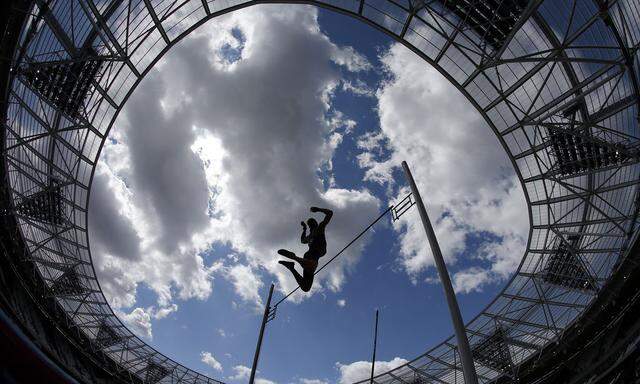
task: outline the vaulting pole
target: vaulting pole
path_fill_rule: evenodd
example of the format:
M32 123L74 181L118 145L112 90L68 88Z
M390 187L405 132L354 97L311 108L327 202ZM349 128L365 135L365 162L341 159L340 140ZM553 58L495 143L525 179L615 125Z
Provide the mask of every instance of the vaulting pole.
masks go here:
M374 341L373 348L372 365L371 369L370 384L373 384L374 370L375 366L376 354L377 344L378 324L378 310L376 310L375 321Z
M261 326L258 339L256 350L254 357L251 373L250 377L249 384L254 384L255 376L256 372L263 339L265 329L268 319L270 309L270 305L273 292L274 288L274 284L271 284L267 300L265 306L265 308Z
M403 160L402 164L406 177L410 185L412 193L415 199L426 234L429 241L440 279L444 289L456 336L458 345L458 351L460 355L465 382L467 384L477 384L478 382L474 365L471 351L456 298L445 263L433 229L426 210L414 180L407 163Z

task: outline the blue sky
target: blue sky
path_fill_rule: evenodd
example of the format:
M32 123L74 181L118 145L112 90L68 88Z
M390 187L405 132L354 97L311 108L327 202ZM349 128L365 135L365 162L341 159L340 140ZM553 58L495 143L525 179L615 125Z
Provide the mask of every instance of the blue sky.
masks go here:
M522 257L528 226L522 191L496 138L469 103L430 66L380 32L349 17L305 6L263 6L247 9L208 23L173 49L140 85L114 127L110 144L106 145L96 177L91 206L92 250L102 286L119 316L151 345L189 367L225 381L244 382L252 359L261 316L260 306L271 281L277 282L276 301L295 283L277 263L276 250L282 246L303 254L299 239L300 221L309 217L308 205L326 205L336 210L329 234L329 258L384 208L407 192L399 162L408 159L429 208L451 272L465 321L483 309L504 284ZM409 212L396 224L386 217L373 232L318 278L314 291L281 305L275 320L268 325L260 363L262 382L295 383L347 382L359 378L370 358L375 308L381 309L377 359L382 370L417 356L452 333L446 305L416 211Z

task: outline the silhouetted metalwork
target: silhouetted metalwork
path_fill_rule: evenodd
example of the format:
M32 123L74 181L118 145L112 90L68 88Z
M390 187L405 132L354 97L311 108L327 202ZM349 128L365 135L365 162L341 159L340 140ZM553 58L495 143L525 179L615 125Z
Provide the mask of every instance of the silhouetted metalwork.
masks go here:
M541 277L545 282L570 289L589 290L593 291L597 289L592 277L585 267L585 263L575 251L579 248L578 244L580 237L576 235L570 235L567 240L557 239L554 251L549 254L547 263L541 273Z
M78 274L75 268L69 268L64 271L53 283L51 286L51 291L54 295L58 296L75 295L80 295L84 293L86 289L81 282L81 279Z
M64 207L62 201L62 187L59 182L52 181L47 187L40 191L23 198L16 204L16 211L21 214L42 222L59 225L63 224L64 218Z
M157 383L167 376L171 371L171 370L164 366L159 363L152 361L150 361L147 366L143 369L144 375L144 384L153 384Z
M456 343L457 351L460 357L465 384L478 384L478 379L472 354L457 300L443 256L433 228L418 188L406 161L402 161L402 166L405 176L407 182L415 199L420 218L422 222L436 268L440 282L444 292L456 338Z
M449 9L461 19L463 24L462 28L470 28L477 33L481 40L485 41L488 45L495 49L500 49L507 39L529 2L528 0L443 0L444 6Z
M636 296L620 296L612 306L605 302L612 282L632 267L624 267L638 236L638 186L640 182L638 108L638 59L640 7L638 0L424 1L317 0L308 2L358 18L400 41L444 75L480 111L512 161L526 198L531 227L521 265L494 301L465 326L472 344L492 334L498 322L507 336L514 367L561 364L564 345L581 349L566 336L597 326L581 316L602 307L610 309L599 321L623 329L629 324L611 318L611 311L625 311ZM2 294L15 295L15 311L40 344L57 343L49 352L52 356L65 345L83 348L83 355L122 382L137 383L145 379L140 367L149 360L169 371L161 382L216 382L163 356L122 325L99 291L88 243L88 197L101 147L130 94L162 54L205 21L238 8L264 2L198 0L159 2L36 0L15 12L10 0L7 28L2 31L2 139L3 226L0 236L13 246L3 276L15 270L16 286L29 290L5 290ZM461 383L461 361L450 337L408 363L374 378L378 384L405 383L414 380L436 383ZM635 355L626 352L635 331L631 331L611 347L612 353L586 359L593 367L618 366L620 361L636 361ZM52 295L51 288L66 267L73 265L85 290L82 294ZM94 339L105 320L124 341L96 351ZM604 369L562 371L558 383L580 374L582 382L610 379ZM480 382L495 382L506 375L476 360ZM60 358L68 371L90 383L100 378ZM47 316L35 319L35 311L19 305L25 297L39 298L37 304ZM53 177L64 182L63 194L45 194L46 181ZM50 323L49 329L65 330L66 344L41 330ZM589 331L592 339L599 339L599 328ZM559 355L547 358L547 352L556 348ZM480 131L465 131L458 134L481 135ZM531 375L547 375L531 367ZM629 293L640 285L625 285ZM568 236L581 236L574 245Z
M275 317L275 313L277 306L271 312L271 303L274 287L273 282L270 287L263 314L263 317L260 328L255 352L249 379L249 384L254 384L255 379L263 340L265 330L267 323Z
M96 344L103 348L107 348L113 346L122 342L124 338L116 332L113 327L104 321L100 325L96 336L94 340Z
M392 213L392 220L395 221L399 220L399 218L411 208L415 203L414 199L412 198L412 194L409 194L399 202L393 206Z
M560 174L569 175L581 172L593 170L604 167L620 164L632 158L638 156L622 144L608 142L604 140L594 137L588 132L569 129L557 128L553 128L549 130L549 139L553 150L553 154L557 162Z
M371 373L370 376L370 384L373 384L373 380L375 369L375 368L377 345L378 327L379 311L380 310L376 309L375 321L374 334L374 339L372 355Z
M77 118L82 112L83 104L93 81L99 71L104 60L98 57L87 57L81 60L66 60L47 62L39 62L33 63L24 68L19 70L19 73L31 87L43 97L47 99L61 111L73 118Z
M476 361L497 371L506 372L511 372L513 369L513 363L508 345L506 341L504 332L501 327L497 327L494 332L479 343L472 347L473 356Z

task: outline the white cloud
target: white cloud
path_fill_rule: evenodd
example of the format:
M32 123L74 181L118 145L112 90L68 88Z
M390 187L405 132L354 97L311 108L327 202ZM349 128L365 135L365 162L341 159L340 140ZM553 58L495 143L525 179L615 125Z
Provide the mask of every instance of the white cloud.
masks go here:
M299 381L300 384L329 384L329 382L325 380L301 378Z
M337 64L345 66L349 71L354 72L366 71L372 69L372 66L364 56L356 51L353 47L339 47L334 44L331 48L331 59Z
M495 136L477 111L444 77L405 47L395 43L381 58L390 77L377 92L381 132L364 134L358 141L358 145L363 151L358 157L359 165L366 170L366 180L388 185L394 197L403 197L410 191L405 187L398 192L396 188L406 183L399 167L404 159L408 162L426 204L445 258L449 264L454 264L462 253L469 250L466 243L471 233L491 233L496 240L485 245L471 258L491 261L491 267L481 273L483 278L470 279L469 271L459 272L460 292L469 292L487 283L507 278L513 271L523 255L528 229L528 217L523 193L509 161ZM413 281L417 282L418 275L435 264L417 212L414 208L393 225L400 238L400 262Z
M321 34L317 22L317 10L309 7L290 8L247 13L233 21L246 35L244 50L251 53L236 63L233 75L214 73L204 82L200 74L189 81L172 84L171 88L184 87L202 95L191 108L199 113L196 125L204 127L217 138L228 154L222 162L227 178L218 182L219 189L215 200L218 219L212 223L212 238L229 243L246 256L250 268L239 269L245 278L251 272L259 279L258 271L264 269L277 276L280 290L286 291L294 287L294 282L288 272L278 265L275 250L284 247L300 254L305 250L299 243L299 221L309 216L308 208L311 204L328 206L336 211L335 218L328 230L329 254L338 249L378 209L378 200L367 191L324 188L316 170L330 162L334 151L341 141L341 135L336 129L352 130L354 123L336 111L328 122L323 116L329 109L329 95L340 80L340 75L328 62L332 60L352 71L364 70L370 66L363 57L348 47L338 47ZM360 251L356 248L328 270L328 289L339 290L344 278L346 268L356 261ZM234 283L238 293L245 300L261 304L257 291L258 285L245 283L236 275ZM202 62L206 67L208 57L204 54L190 63ZM175 72L184 73L181 63L176 63ZM229 89L224 98L218 97L220 89ZM216 87L203 88L202 84L215 84ZM236 92L252 88L252 92Z
M136 335L152 340L153 335L152 334L152 320L160 320L177 311L179 307L175 304L170 304L166 306L157 308L154 305L147 308L136 307L131 312L127 313L116 307L115 312L119 318L123 320Z
M129 329L139 336L152 340L152 335L151 312L139 307L134 309L129 313L125 313L116 311L120 318L128 325Z
M363 361L358 361L348 364L336 363L336 367L339 372L339 384L350 384L370 377L371 371L371 362ZM408 362L408 360L398 357L396 357L389 361L375 361L374 376L395 368Z
M344 113L336 109L329 117L327 122L328 124L334 132L331 134L329 142L330 147L333 151L340 144L342 140L343 134L335 132L341 128L344 128L345 133L351 133L357 124L354 120L345 117Z
M251 368L241 365L237 365L232 368L234 372L234 375L227 377L231 380L244 380L249 378L251 373Z
M356 79L355 82L347 80L343 80L341 84L342 84L342 89L346 92L350 92L355 95L360 96L364 96L371 97L375 96L375 91L360 79Z
M154 319L162 319L166 317L170 314L174 312L177 312L178 308L178 304L171 304L170 306L164 307L159 308L156 312L155 310L153 315Z
M383 132L376 132L370 131L360 136L357 141L357 146L362 149L366 150L368 152L363 152L359 157L360 164L365 167L374 164L375 160L373 158L373 154L370 152L376 150L381 150L386 137ZM371 173L368 177L372 177Z
M341 299L337 300L337 305L340 307L345 307L346 305L346 300L344 299Z
M227 277L233 284L236 292L244 301L248 302L255 303L256 309L259 311L263 305L259 293L259 289L264 285L260 279L248 265L237 264L227 269L226 273Z
M138 283L145 283L157 293L160 307L167 307L176 299L207 299L213 290L213 276L227 271L240 299L261 306L262 275L273 274L284 293L296 285L289 273L277 264L277 248L287 248L302 255L305 250L299 242L299 221L309 216L309 205L327 206L336 212L328 231L330 256L377 213L379 202L369 191L326 188L317 170L327 168L344 134L354 127L355 122L330 108L331 95L342 80L341 71L367 71L372 65L351 47L336 46L319 29L316 7L251 7L222 17L196 30L173 49L148 75L128 102L104 148L94 186L92 195L90 217L101 225L90 225L92 250L100 281L114 308L134 306ZM339 290L350 268L356 263L366 239L353 248L317 278L315 290ZM228 244L239 256L234 259L205 260L202 253L216 243ZM232 60L220 53L221 47L230 46L238 56ZM218 258L223 256L207 251L207 257ZM241 32L241 40L232 34L232 29Z
M227 336L227 335L224 329L219 328L217 331L220 336L224 338L228 337Z
M452 282L455 293L468 293L477 290L481 290L481 287L491 280L491 276L488 271L477 267L469 267L471 268L456 272L453 276L453 280Z
M251 370L250 368L242 365L238 365L233 367L234 375L228 377L228 379L236 381L246 380L250 378ZM257 384L276 384L275 382L261 377L256 377L255 382Z
M220 372L224 371L222 366L214 357L210 352L206 352L204 350L200 355L201 357L201 361L209 366L215 370Z
M500 243L491 243L484 246L481 251L481 257L492 262L491 270L500 277L505 278L509 277L510 273L515 270L521 261L521 258L513 256L526 246L523 238L515 236L508 236Z

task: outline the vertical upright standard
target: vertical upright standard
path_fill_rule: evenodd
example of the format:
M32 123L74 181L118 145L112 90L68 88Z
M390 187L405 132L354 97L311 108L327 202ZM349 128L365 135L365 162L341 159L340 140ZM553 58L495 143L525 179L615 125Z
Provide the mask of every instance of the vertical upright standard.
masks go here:
M378 310L376 310L375 321L374 341L373 348L372 365L371 369L370 384L373 384L374 370L375 366L376 354L377 344L378 324Z
M255 376L263 339L266 324L268 320L270 309L270 305L273 292L274 288L274 284L271 284L267 300L265 306L265 308L261 326L258 339L256 350L254 357L251 373L250 377L249 384L254 384Z
M402 165L417 205L422 222L428 238L440 279L442 283L450 312L458 345L458 351L460 355L465 383L468 384L477 384L478 382L472 355L457 301L443 257L433 229L426 210L412 175L406 161L402 161Z

